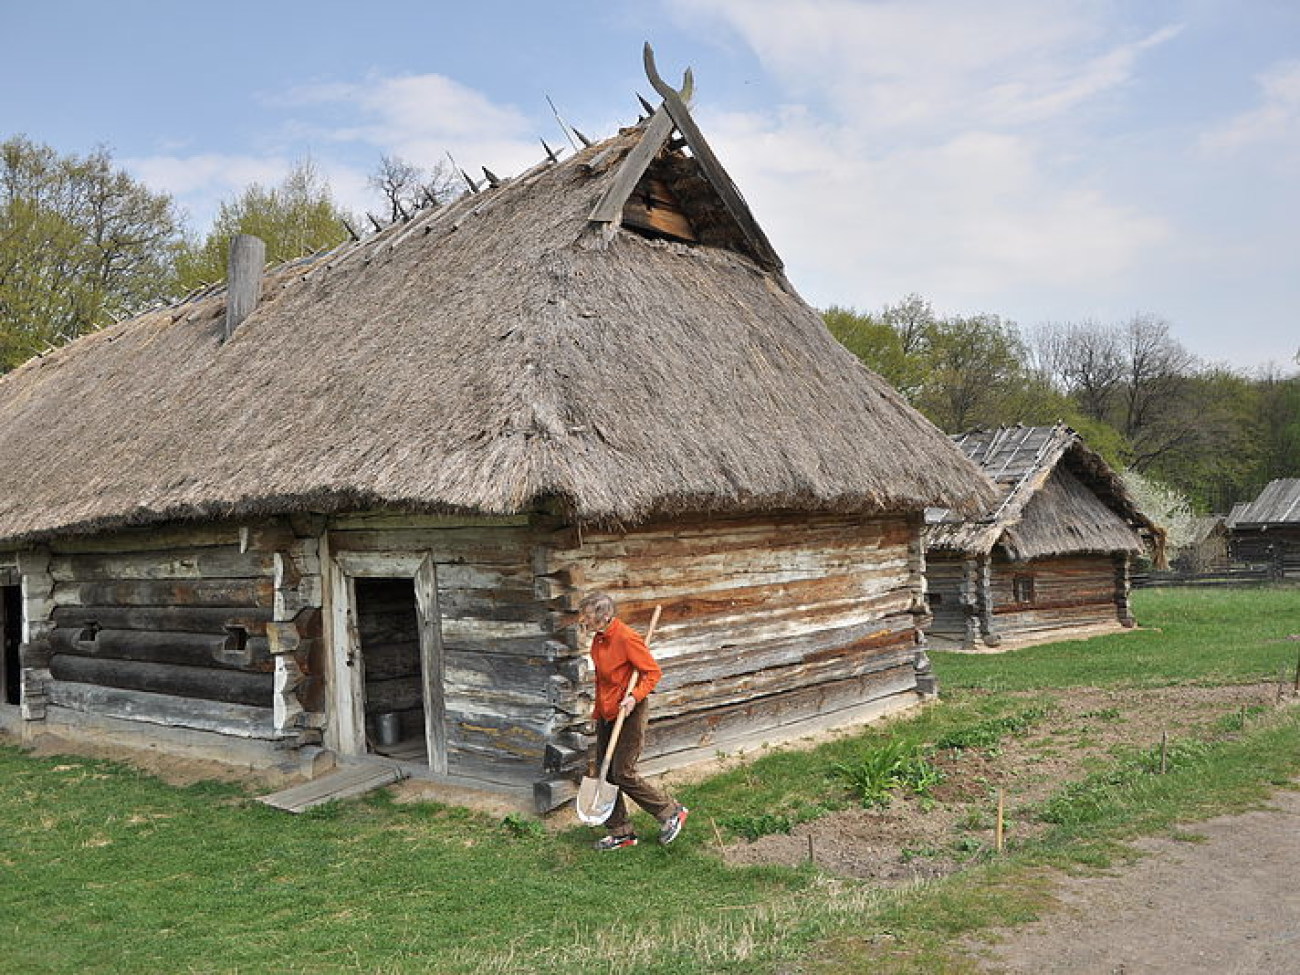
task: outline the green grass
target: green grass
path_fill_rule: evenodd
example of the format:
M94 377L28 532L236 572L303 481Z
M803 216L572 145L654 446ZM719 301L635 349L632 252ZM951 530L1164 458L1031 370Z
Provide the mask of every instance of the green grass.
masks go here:
M681 792L696 813L682 839L667 849L650 842L612 856L591 852L592 831L578 828L551 833L526 816L498 819L435 804L396 805L384 793L295 817L260 805L230 786L171 787L125 766L79 758L38 758L0 747L0 935L7 971L28 973L209 972L611 972L682 975L776 971L794 961L810 972L973 972L951 946L953 937L1033 917L1050 902L1044 871L1104 864L1124 855L1123 840L1226 810L1243 809L1300 772L1300 708L1253 709L1223 718L1199 741L1171 742L1163 776L1151 751L1123 753L1079 783L1068 783L1034 814L1051 825L1047 835L947 880L893 892L803 869L727 868L709 851L714 836L777 829L861 801L834 768L869 761L887 746L914 755L945 737L984 743L1051 719L1050 709L1030 716L1019 693L1079 684L1113 686L1273 679L1300 651L1300 589L1139 592L1135 601L1145 632L989 657L936 654L936 668L949 699L914 716L800 752L772 751Z
M1146 589L1133 592L1133 606L1140 628L1132 632L1017 649L1010 654L984 655L938 652L932 654L943 691L961 688L1013 691L1082 686L1158 686L1189 683L1218 684L1277 678L1282 669L1294 678L1300 643L1287 637L1300 634L1300 588L1281 585L1246 589Z

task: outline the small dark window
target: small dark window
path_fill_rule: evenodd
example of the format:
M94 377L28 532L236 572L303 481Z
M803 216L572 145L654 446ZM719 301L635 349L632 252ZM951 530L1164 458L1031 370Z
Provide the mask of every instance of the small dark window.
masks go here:
M1035 594L1034 577L1030 575L1015 575L1013 579L1013 598L1016 603L1031 603L1035 601Z

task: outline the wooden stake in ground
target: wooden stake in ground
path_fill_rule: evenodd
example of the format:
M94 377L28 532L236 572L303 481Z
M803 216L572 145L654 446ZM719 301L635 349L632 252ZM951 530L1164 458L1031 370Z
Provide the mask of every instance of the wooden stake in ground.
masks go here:
M997 853L1002 854L1004 846L1004 790L999 787L997 795L997 805L995 831L995 848Z
M1167 732L1162 732L1161 746L1160 751L1160 774L1165 774L1167 770Z

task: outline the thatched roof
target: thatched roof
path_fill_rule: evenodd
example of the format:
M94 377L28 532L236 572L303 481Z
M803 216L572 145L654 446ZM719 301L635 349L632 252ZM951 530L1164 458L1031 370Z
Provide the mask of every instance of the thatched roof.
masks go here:
M1231 529L1283 524L1300 525L1300 478L1274 480L1268 484L1254 501L1234 506L1227 523Z
M1021 560L1071 553L1127 552L1136 555L1151 545L1159 562L1163 560L1164 531L1139 510L1119 476L1065 424L1048 427L1017 426L975 431L953 438L963 450L996 483L1000 500L979 519L964 519L944 510L927 513L926 543L929 548L987 555L997 545L1012 559Z
M657 514L777 510L918 510L930 504L969 510L987 505L990 493L955 446L839 344L785 279L774 256L715 191L716 178L678 148L650 152L649 172L675 192L698 240L687 244L588 219L650 127L644 123L558 163L551 162L331 253L268 273L258 308L223 341L224 288L95 333L0 377L0 542L166 521L383 508L421 512L517 513L553 498L582 520L631 523Z

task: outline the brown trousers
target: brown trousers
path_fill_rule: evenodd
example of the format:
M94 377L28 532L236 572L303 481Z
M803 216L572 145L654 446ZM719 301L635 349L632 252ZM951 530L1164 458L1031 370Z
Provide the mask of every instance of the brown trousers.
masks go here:
M677 809L677 802L661 789L643 780L636 767L643 745L648 718L648 700L643 700L637 704L624 721L606 779L619 787L620 791L612 812L605 825L611 835L624 835L632 832L625 796L632 800L661 823ZM602 761L615 722L596 719L596 757Z

